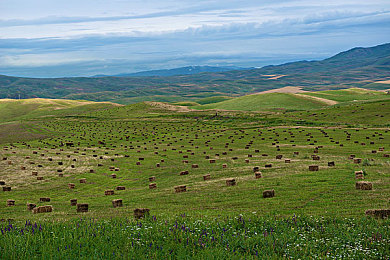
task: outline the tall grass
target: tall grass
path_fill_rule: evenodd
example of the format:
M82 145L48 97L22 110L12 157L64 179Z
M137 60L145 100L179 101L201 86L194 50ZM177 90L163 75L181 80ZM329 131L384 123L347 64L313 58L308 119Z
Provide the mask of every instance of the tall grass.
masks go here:
M50 259L74 259L78 258L93 259L112 259L121 258L140 259L144 258L167 259L187 259L191 258L202 259L283 258L345 258L356 259L371 258L376 259L389 257L390 253L390 236L389 221L380 221L364 218L357 219L337 218L293 217L285 219L262 218L253 216L231 218L201 219L191 219L183 215L169 220L158 219L154 216L142 221L137 222L127 219L98 220L94 219L80 219L68 222L46 223L32 223L28 221L16 224L10 223L0 224L0 259L31 259L35 258Z

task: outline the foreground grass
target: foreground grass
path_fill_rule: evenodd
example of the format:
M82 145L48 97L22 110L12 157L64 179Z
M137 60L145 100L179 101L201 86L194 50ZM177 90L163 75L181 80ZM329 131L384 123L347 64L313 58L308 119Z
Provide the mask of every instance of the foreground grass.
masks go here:
M145 220L137 222L126 219L114 219L108 220L82 219L61 223L6 223L0 224L0 259L30 259L34 258L49 259L74 259L78 258L91 259L114 259L118 258L145 259L186 259L190 258L201 259L222 259L263 258L333 258L376 259L385 258L390 255L390 222L371 219L296 217L281 219L258 217L254 215L250 216L230 218L207 218L195 220L187 217L183 214L175 218L167 220L157 218L153 216Z

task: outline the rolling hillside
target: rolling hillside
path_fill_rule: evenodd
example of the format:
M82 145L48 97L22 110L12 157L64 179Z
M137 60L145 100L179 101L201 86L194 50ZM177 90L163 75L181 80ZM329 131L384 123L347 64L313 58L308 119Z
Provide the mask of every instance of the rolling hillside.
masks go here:
M154 70L148 71L144 71L133 73L125 73L114 75L112 76L121 77L141 77L156 76L160 77L171 76L186 75L190 75L205 72L223 72L237 69L241 70L244 68L226 67L203 66L188 66L184 67L170 69Z
M210 96L217 94L231 96L244 95L289 86L298 86L310 91L328 90L355 87L363 87L373 89L383 89L387 85L374 83L389 80L390 62L390 43L368 48L355 48L321 61L301 61L275 66L267 66L259 69L206 73L200 73L191 75L164 77L114 77L80 78L37 79L0 76L0 98L30 98L34 97L49 98L83 99L95 101L109 101L125 103L134 103L133 98L141 97L145 100L154 100L154 97L165 96L170 96L172 101L193 101L193 97L199 94Z
M297 94L281 93L268 93L264 94L260 94L250 95L244 96L221 102L200 106L196 106L193 108L200 109L216 109L233 110L252 111L273 110L277 109L290 110L303 110L319 108L327 106L327 103L302 96Z
M36 98L38 99L26 99L22 100L6 99L0 100L0 122L23 120L41 117L75 115L92 111L107 109L119 106L118 104L108 103L99 103L88 101L45 99Z
M390 99L390 95L385 92L380 91L376 91L364 89L354 88L349 88L351 89L339 90L321 91L317 92L303 93L304 95L332 100L338 102L351 102L360 101L377 100Z
M310 110L323 108L335 105L342 106L357 102L360 103L376 101L382 101L390 100L390 95L385 92L357 88L353 88L340 90L335 90L311 92L293 93L285 93L283 88L272 93L263 93L243 96L219 102L202 105L195 105L191 108L200 109L219 109L230 110L253 111L278 110Z

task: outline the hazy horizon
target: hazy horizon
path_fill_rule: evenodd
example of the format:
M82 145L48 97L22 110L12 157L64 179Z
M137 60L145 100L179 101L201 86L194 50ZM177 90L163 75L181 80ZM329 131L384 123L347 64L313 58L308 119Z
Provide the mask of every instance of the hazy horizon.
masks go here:
M317 60L329 57L355 47L370 47L390 42L390 3L384 0L364 1L307 1L303 0L249 1L242 3L235 1L183 1L171 0L162 2L153 0L145 1L98 1L86 0L81 2L72 0L60 3L47 0L30 1L24 0L5 0L0 2L0 74L27 77L53 77L106 75L191 66L205 65L214 66L259 67L300 60Z

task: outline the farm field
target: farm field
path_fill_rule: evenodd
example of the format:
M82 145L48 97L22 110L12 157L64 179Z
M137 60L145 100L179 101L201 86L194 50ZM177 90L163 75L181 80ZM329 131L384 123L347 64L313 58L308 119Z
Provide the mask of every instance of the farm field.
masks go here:
M92 103L90 109L71 112L67 108L55 110L56 117L46 117L42 113L30 114L19 122L24 130L9 134L11 125L5 119L0 128L0 179L1 183L0 200L1 258L48 256L54 251L58 258L86 257L94 253L97 258L132 258L140 254L150 258L173 257L184 258L188 255L199 259L214 256L222 258L263 257L277 258L290 257L364 257L360 248L369 251L374 259L389 256L389 220L374 219L364 214L369 209L390 209L390 149L389 100L375 101L332 106L317 106L295 112L275 111L254 112L218 110L196 110L155 102L148 102L125 106L97 105ZM36 214L26 208L28 204L53 206L51 212ZM145 220L133 220L135 208L146 208L151 211ZM76 199L78 204L88 204L88 212L79 213L70 201ZM66 244L70 237L79 237L80 241ZM18 248L18 244L27 244L26 248Z

